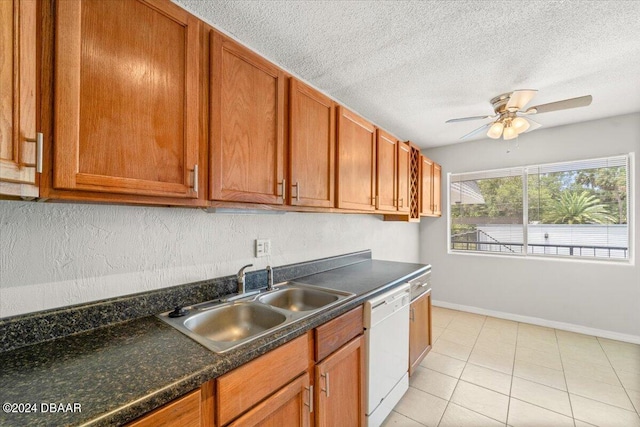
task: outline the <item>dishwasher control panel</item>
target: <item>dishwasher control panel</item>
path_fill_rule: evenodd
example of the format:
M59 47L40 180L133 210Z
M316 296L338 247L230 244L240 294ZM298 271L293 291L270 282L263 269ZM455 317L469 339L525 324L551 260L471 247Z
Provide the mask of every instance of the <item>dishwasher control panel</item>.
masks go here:
M408 283L405 283L388 292L375 297L366 301L364 305L364 320L365 328L369 328L406 306L410 304L410 288Z
M411 296L411 300L414 300L421 295L431 289L431 266L429 265L427 271L419 276L409 281Z

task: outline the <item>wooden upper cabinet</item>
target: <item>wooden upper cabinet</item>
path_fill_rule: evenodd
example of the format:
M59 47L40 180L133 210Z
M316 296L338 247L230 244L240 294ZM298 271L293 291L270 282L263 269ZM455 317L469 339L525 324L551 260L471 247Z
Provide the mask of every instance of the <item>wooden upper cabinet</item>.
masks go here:
M433 194L432 198L433 202L433 214L436 216L441 216L442 211L441 194L441 167L438 163L434 163L433 170Z
M333 208L335 203L334 191L335 187L335 103L328 97L291 77L290 82L289 100L289 133L290 205L309 206Z
M381 129L377 129L377 164L376 187L376 209L382 211L397 211L398 199L397 193L398 187L398 176L397 172L398 168L398 148L399 140Z
M248 49L216 31L211 31L211 42L210 169L210 199L215 200L275 204L283 204L286 187L284 180L284 104L285 76L283 71Z
M337 170L337 207L346 209L375 210L376 162L376 139L375 127L370 123L342 106L338 106Z
M56 2L55 25L53 177L53 188L127 194L189 198L198 198L199 113L200 21L169 1L159 0L84 0Z
M397 180L397 207L399 212L409 212L411 200L410 188L411 180L411 148L408 142L399 142L397 148L398 155Z
M441 166L425 156L421 155L420 159L421 163L420 172L421 179L420 192L420 216L441 216Z
M0 162L0 194L28 197L37 197L39 193L36 178L36 62L36 28L37 2L33 0L1 0L0 5L0 89Z
M432 185L433 167L433 161L425 156L421 154L420 159L421 164L420 171L420 214L427 216L433 214L433 206L432 199L433 189Z

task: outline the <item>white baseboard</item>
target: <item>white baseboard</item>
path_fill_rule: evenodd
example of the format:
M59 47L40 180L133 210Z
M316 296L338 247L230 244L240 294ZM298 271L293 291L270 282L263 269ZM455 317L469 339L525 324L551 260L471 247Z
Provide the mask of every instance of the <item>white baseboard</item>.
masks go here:
M509 320L526 323L588 335L626 342L636 344L640 344L640 336L633 335L592 328L574 324L555 321L534 317L518 315L516 314L497 311L471 306L452 303L436 300L432 300L432 305L444 308L452 309Z

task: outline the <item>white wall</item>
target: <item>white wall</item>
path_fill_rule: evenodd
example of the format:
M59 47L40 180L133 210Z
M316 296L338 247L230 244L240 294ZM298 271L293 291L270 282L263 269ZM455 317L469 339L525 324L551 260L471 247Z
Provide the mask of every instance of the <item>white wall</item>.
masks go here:
M636 208L634 217L635 235L632 239L635 250L635 265L616 263L569 261L534 258L502 257L447 253L447 211L439 219L423 219L420 225L420 261L433 264L433 299L448 305L470 306L485 312L489 311L541 319L545 323L560 322L605 331L632 336L640 340L640 271L637 254L640 247L640 234L638 230L640 210ZM519 148L506 154L506 142L489 139L435 148L424 153L443 166L443 206L446 206L447 185L446 174L494 169L504 167L592 158L635 152L635 181L631 186L636 202L640 199L640 113L573 125L537 130L519 137Z
M372 248L373 258L418 263L418 224L385 222L378 215L288 213L281 215L246 215L208 214L198 209L68 204L0 201L0 317L8 316L85 302L233 274L244 264L253 263L256 268L264 268L269 262L276 266ZM272 257L254 259L254 242L255 238L269 238L272 243Z

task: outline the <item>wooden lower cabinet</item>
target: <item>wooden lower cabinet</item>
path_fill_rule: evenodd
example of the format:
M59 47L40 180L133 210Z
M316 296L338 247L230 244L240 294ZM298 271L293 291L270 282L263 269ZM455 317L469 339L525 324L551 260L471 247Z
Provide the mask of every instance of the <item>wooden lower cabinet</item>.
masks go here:
M306 372L243 415L228 425L230 427L249 427L253 426L270 427L296 426L307 427L310 425L310 411L312 407L309 400L313 398L311 393L309 376Z
M316 397L315 420L315 427L348 426L363 426L365 421L364 406L364 337L361 335L350 342L315 366L315 393Z
M307 370L311 359L310 344L311 334L308 333L261 356L227 373L216 379L216 418L218 425L225 426L267 398L281 392L289 383Z
M214 427L213 408L213 381L211 380L200 387L200 388L170 402L148 414L128 424L127 427Z
M429 290L411 303L410 308L410 325L409 332L410 336L409 347L409 375L412 375L414 371L424 358L431 348L431 290Z
M188 427L247 427L251 426L274 427L332 427L336 426L357 427L365 425L365 401L364 378L365 351L363 331L363 307L359 306L352 310L281 346L205 384L200 388L159 408L129 424L129 427L173 426Z

